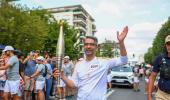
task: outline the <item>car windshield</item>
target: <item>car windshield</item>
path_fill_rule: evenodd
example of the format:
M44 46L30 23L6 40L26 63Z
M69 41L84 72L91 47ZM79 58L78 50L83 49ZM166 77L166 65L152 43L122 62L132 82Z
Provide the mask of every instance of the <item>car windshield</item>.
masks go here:
M121 67L116 67L112 68L112 71L119 72L132 72L132 69L130 67L126 66L119 66Z

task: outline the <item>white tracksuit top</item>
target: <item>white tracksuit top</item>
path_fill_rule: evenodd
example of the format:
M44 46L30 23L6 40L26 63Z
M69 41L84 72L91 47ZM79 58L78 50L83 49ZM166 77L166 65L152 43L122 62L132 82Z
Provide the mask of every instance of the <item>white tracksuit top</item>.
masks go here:
M127 63L128 59L127 56L123 56L117 59L113 59L109 60L99 59L95 57L93 60L89 61L84 60L79 62L76 64L74 72L71 79L74 83L77 88L78 86L78 93L77 100L106 100L107 81L107 74L109 69L115 67L122 65Z

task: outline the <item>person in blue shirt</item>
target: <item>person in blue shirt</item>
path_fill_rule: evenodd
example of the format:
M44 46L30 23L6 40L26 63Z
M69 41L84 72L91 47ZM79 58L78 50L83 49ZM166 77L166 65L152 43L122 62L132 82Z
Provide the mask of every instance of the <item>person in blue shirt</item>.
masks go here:
M35 72L36 72L36 66L35 68L36 64L37 64L35 59L34 58L35 55L33 51L31 51L27 57L23 62L24 65L25 63L24 74L25 78L26 76L29 77ZM31 98L31 93L32 93L34 88L34 84L35 80L33 79L29 80L25 80L24 91L24 100L30 100Z
M153 64L153 69L151 74L149 78L149 82L148 95L148 100L152 100L153 96L152 98L152 93L154 89L154 83L155 81L157 76L160 75L160 77L158 81L158 89L156 95L156 100L170 100L170 35L168 35L165 39L165 52L164 50L163 54L157 56L154 61Z

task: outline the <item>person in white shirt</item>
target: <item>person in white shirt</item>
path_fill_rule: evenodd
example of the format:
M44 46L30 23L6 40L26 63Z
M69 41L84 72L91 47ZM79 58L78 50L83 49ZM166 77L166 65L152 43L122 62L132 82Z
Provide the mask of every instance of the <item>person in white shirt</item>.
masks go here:
M63 67L65 75L70 79L70 77L71 77L73 72L74 66L73 62L71 61L69 56L65 56L64 59L64 67ZM67 96L74 95L75 90L71 88L70 89L67 85L65 88L66 88L65 91L66 89L66 94L65 95Z
M135 92L139 92L140 91L139 86L139 81L140 83L138 76L139 78L139 74L138 73L134 73L133 82L133 87Z
M19 92L20 90L19 86L20 84L19 85L20 81L19 66L19 61L17 57L18 56L15 56L14 52L14 48L11 46L6 46L3 51L7 57L9 57L8 61L6 61L8 62L4 64L6 65L0 66L0 70L6 70L6 73L7 79L5 83L4 92L4 99L2 100L9 100L8 96L9 98L9 95L12 100L20 100L20 96L21 97Z
M118 31L117 34L117 38L119 42L120 48L120 53L121 57L117 59L106 60L100 59L99 59L95 56L97 48L97 42L98 42L97 38L96 38L92 36L86 36L86 38L84 40L84 44L85 56L86 56L84 60L78 62L75 66L75 68L72 76L71 79L68 79L62 72L60 73L58 69L55 69L54 73L53 73L55 77L59 76L60 75L63 81L70 87L77 87L78 89L77 100L106 100L107 81L107 74L109 69L115 67L122 65L127 63L128 57L127 59L127 54L126 49L124 44L124 40L128 32L128 27L126 26L120 35Z
M0 100L3 100L3 95L5 84L7 78L6 77L6 70L0 70ZM1 57L0 58L0 66L6 65L4 64L6 63L5 60L6 57L4 52L3 52Z

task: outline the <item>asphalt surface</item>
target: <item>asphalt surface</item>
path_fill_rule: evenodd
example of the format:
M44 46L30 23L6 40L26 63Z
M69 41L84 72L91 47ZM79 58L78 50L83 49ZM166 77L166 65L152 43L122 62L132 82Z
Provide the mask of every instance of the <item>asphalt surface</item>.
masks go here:
M147 94L145 92L145 86L144 79L140 81L140 91L138 92L136 92L131 88L124 86L119 86L113 87L113 91L114 90L112 94L106 99L109 100L147 100Z
M145 90L144 86L145 88L144 84L145 86L144 81L144 79L140 81L140 91L138 92L133 91L133 89L126 86L114 86L111 91L108 91L107 94L107 100L147 100L147 93L146 95L144 88ZM60 99L63 100L76 100L76 96L70 96L65 99ZM52 97L54 98L49 99L52 100L57 100L59 99Z

